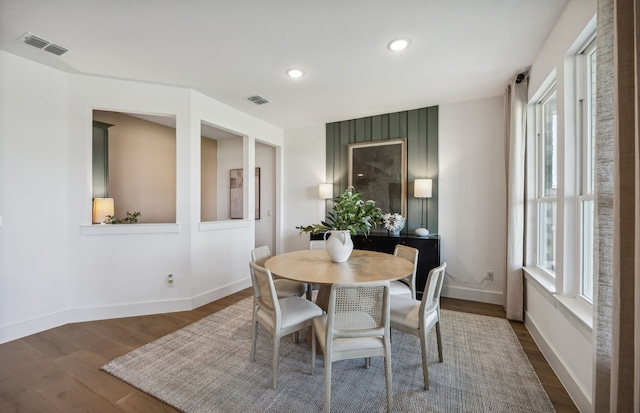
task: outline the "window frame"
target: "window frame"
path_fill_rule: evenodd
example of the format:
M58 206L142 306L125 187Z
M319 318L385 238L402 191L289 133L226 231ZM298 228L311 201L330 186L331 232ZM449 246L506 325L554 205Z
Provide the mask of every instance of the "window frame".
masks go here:
M577 246L578 250L576 268L577 268L575 297L589 305L593 305L593 290L594 284L593 275L593 239L595 214L594 173L594 150L593 145L595 137L594 126L594 110L595 104L594 83L591 57L597 52L595 38L591 38L576 56L576 89L577 93L576 100L576 119L578 127L577 163L576 167L578 180L577 185L577 192L576 215L578 221L576 226L577 230ZM591 204L591 218L590 223L592 227L590 233L585 233L585 205ZM591 297L585 295L585 285L586 273L590 269L591 271ZM585 245L585 236L590 236L591 240L590 245ZM591 263L587 269L586 261L590 257ZM589 254L585 256L585 250L589 250Z
M558 242L553 242L552 248L554 260L554 267L552 271L541 264L541 248L543 228L541 226L541 209L543 204L551 204L555 218L555 230L557 234L557 217L558 199L557 188L558 176L557 141L558 137L557 122L558 111L557 108L557 84L554 80L545 90L541 96L537 101L535 107L535 164L534 168L535 184L535 220L534 251L533 258L536 266L549 281L555 283L556 275L555 269L557 254L556 248ZM555 159L552 160L552 167L555 174L556 192L554 196L549 196L545 193L544 188L545 144L546 140L544 124L545 122L544 107L552 98L556 98L556 106L555 153Z
M585 88L579 91L579 81L585 82L586 76L580 65L585 63L582 53L589 50L596 36L595 17L567 52L560 67L553 67L543 80L536 77L537 90L529 92L527 132L525 176L526 188L525 229L525 261L524 274L527 283L561 313L586 336L591 337L593 326L593 304L581 292L585 290L581 285L581 251L583 240L581 225L582 216L577 213L586 204L580 200L589 200L592 195L581 189L584 182L582 168L586 167L582 133L585 128L581 123L586 120L581 116L582 107L577 96L584 96ZM538 266L538 199L540 180L538 175L540 150L538 135L541 125L538 104L553 86L557 89L558 152L557 157L557 215L556 274L555 278Z

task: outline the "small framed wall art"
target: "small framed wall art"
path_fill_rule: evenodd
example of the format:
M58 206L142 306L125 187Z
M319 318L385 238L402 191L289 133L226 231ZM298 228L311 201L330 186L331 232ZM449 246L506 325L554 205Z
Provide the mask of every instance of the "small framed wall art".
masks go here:
M243 173L243 169L232 169L230 172L230 219L243 219L243 188L244 184ZM255 170L255 220L260 219L260 169L258 166Z

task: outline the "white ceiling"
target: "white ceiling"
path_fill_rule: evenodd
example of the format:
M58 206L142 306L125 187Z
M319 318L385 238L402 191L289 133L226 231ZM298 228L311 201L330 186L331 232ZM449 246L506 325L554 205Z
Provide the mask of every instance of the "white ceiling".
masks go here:
M173 0L0 0L0 49L64 71L192 88L262 120L285 129L500 95L512 77L530 66L568 0ZM60 57L17 41L26 31L74 50ZM394 55L385 46L396 37L410 37L411 47ZM299 80L289 79L284 72L291 67L302 68L307 74ZM244 100L255 93L266 97L271 103L259 106Z

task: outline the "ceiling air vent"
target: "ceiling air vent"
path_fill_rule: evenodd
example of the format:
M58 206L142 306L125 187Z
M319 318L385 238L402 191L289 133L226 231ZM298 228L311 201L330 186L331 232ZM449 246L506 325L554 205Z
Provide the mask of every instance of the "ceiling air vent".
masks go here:
M260 105L265 104L270 102L270 101L263 97L259 95L254 95L246 98L247 100L256 104L256 105Z
M70 49L54 43L41 37L35 35L32 33L28 32L19 39L26 44L30 45L53 54L57 56L60 56L70 51Z

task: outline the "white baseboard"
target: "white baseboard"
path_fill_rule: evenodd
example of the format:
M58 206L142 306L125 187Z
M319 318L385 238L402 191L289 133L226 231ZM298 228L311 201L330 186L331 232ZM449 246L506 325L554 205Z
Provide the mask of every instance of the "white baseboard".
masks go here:
M214 290L211 290L193 297L191 301L192 301L192 308L196 308L214 301L249 287L252 285L250 277L246 278L227 285L221 287Z
M72 308L13 324L0 327L0 344L15 340L23 337L70 323L153 314L174 312L191 310L244 289L252 285L249 277L247 278L190 298L183 298L168 300L89 307Z
M66 309L61 311L45 315L13 324L0 327L0 344L15 340L33 334L53 328L69 323Z
M158 301L109 305L103 306L72 308L67 310L69 323L128 317L153 314L174 312L191 310L191 299L187 298L179 298L175 299Z
M593 412L593 408L592 403L586 392L581 387L573 378L571 374L565 367L563 361L538 328L536 323L529 313L525 313L525 324L534 341L553 370L565 388L578 409L583 413L589 413Z
M441 295L445 297L460 299L493 304L504 305L504 298L503 293L499 292L474 289L448 285L444 285L442 291Z

